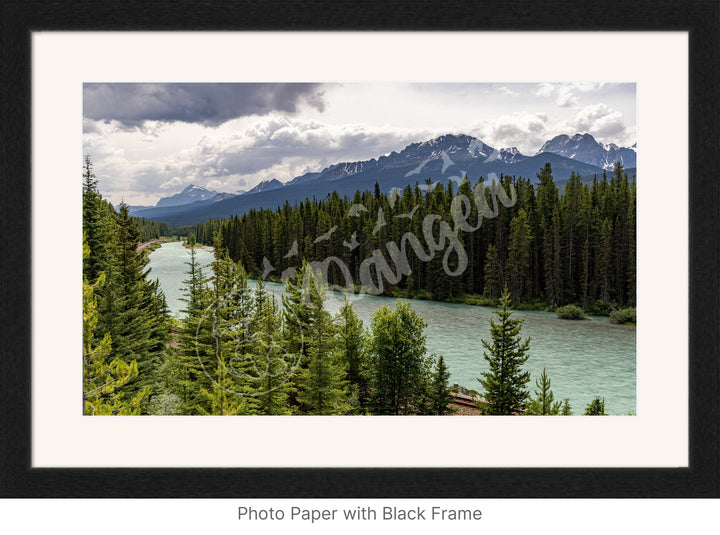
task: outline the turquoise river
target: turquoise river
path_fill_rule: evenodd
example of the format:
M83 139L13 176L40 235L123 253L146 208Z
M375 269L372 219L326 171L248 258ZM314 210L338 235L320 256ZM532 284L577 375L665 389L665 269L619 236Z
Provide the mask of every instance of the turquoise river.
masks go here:
M582 414L586 405L597 395L605 397L607 413L621 415L635 412L636 406L636 331L634 326L613 325L604 317L592 317L587 321L559 320L554 313L516 311L513 316L524 319L521 336L531 338L530 357L524 367L532 373L529 388L532 395L538 376L545 367L552 382L552 390L556 400L569 399L574 414ZM451 381L471 389L482 390L477 378L487 367L483 354L482 338L489 339L490 320L495 317L491 308L410 299L411 306L427 321L426 340L428 352L444 356L451 372ZM183 307L182 297L189 253L180 242L169 242L150 254L150 278L159 280L172 313L179 316ZM367 328L370 323L373 311L382 306L393 306L395 300L387 297L363 296L353 301L353 306ZM342 304L342 294L330 292L326 306L331 313L336 313ZM198 250L198 262L207 266L213 258L210 250ZM277 296L283 292L282 284L268 283L267 287Z

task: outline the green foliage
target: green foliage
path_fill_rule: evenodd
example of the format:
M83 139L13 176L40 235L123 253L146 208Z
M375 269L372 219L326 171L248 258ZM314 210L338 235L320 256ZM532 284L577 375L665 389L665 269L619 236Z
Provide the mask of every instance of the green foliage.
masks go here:
M610 312L610 322L618 324L636 324L636 308L623 308L625 309L614 310Z
M580 320L584 319L584 311L579 307L575 305L565 305L567 306L558 307L556 310L557 317L561 319L576 320Z
M85 409L95 414L124 414L145 412L144 403L157 388L159 381L156 369L162 361L169 334L169 324L165 300L157 282L148 280L147 259L145 254L137 251L140 235L135 219L130 217L126 206L121 207L118 214L100 197L90 158L86 155L83 176L83 229L84 243L83 274L85 281L94 281L91 295L84 299L84 316L88 317L93 325L85 325L92 339L101 340L97 348L85 345L85 365L84 374L86 399L93 407Z
M427 323L404 301L397 301L394 310L384 306L374 312L370 330L368 349L371 371L371 406L373 414L384 414L405 415L422 413L425 409L425 399L429 380L430 362L426 356L425 337L424 330Z
M328 311L323 308L326 297L326 290L319 277L306 263L299 274L302 286L308 299L307 306L308 330L305 342L307 349L307 366L300 374L302 385L298 394L298 400L304 412L311 414L344 414L351 408L347 402L347 385L345 379L346 371L342 361L342 356L337 339L337 330Z
M597 301L593 302L588 312L593 315L603 316L607 316L611 312L611 308L610 304L602 301Z
M346 372L346 377L350 390L350 397L356 407L356 412L363 413L367 410L370 392L370 371L365 348L365 335L362 322L355 312L347 296L336 318L339 340L339 347Z
M428 392L429 404L427 414L436 415L448 415L457 411L449 406L454 401L449 384L450 373L442 355L437 359L436 367L431 378L429 393Z
M247 275L242 264L233 262L222 245L222 237L217 233L214 243L214 258L204 300L209 304L204 310L196 337L196 349L204 375L212 381L212 389L202 389L206 404L200 404L201 411L211 414L237 414L254 412L258 401L253 395L255 391L250 380L253 373L249 343L251 339L250 322L252 311L252 296L247 286Z
M532 235L528 215L524 209L520 209L517 216L512 219L510 226L510 236L509 255L506 269L509 275L512 301L519 302L530 295L531 280L529 271L532 252Z
M178 370L175 382L175 389L181 400L180 413L185 414L197 414L204 398L200 397L199 389L203 387L207 389L210 385L209 378L203 369L200 349L209 350L209 339L201 328L205 320L204 315L205 310L210 304L210 294L205 284L202 270L197 261L195 249L189 249L190 261L185 263L188 267L187 277L184 281L184 295L181 299L186 303L183 320L178 328L177 342L181 365Z
M551 388L551 381L544 368L539 378L535 383L539 390L535 390L535 397L531 399L527 406L526 414L531 415L559 415L563 402L554 402L554 396Z
M177 394L166 392L153 397L147 405L148 407L148 414L155 415L174 415L179 413L181 403L181 399Z
M84 415L97 415L138 414L140 405L149 394L149 388L144 389L129 399L121 389L138 374L137 364L134 360L128 363L118 358L112 358L112 341L110 333L104 333L99 341L95 333L98 321L97 302L94 292L97 285L102 285L105 273L101 273L97 281L91 285L85 276L83 282L83 398ZM85 239L83 245L83 257L88 258L90 251Z
M564 416L569 416L573 414L571 408L569 401L569 398L565 398L562 404L561 410L560 414Z
M248 344L247 351L252 355L253 367L250 374L253 379L253 385L259 405L258 413L268 415L283 415L292 414L287 400L294 385L290 382L293 362L282 346L280 337L281 317L278 309L276 299L266 291L264 283L261 279L257 284L254 297L254 307L251 331L252 344Z
M482 374L483 377L478 379L484 389L483 397L485 401L480 408L484 413L499 415L509 415L525 408L529 393L525 388L530 378L530 373L522 370L522 366L529 357L529 352L530 339L521 340L520 333L523 320L512 319L510 292L506 289L500 300L501 310L493 312L500 318L498 322L491 320L491 341L481 340L487 351L482 354L489 365L489 371Z
M141 242L146 242L163 237L169 236L169 229L166 223L155 221L151 221L145 218L139 217L132 217L132 219L139 232Z
M114 261L109 268L109 275L102 293L103 300L100 305L100 310L104 317L103 328L111 335L113 342L113 356L123 361L137 360L138 375L130 381L124 389L129 395L133 395L148 387L154 391L157 380L155 371L162 361L165 345L169 335L169 325L166 305L157 283L148 280L147 257L136 250L141 238L132 218L128 214L127 207L123 206L115 217L116 224Z
M602 416L606 415L605 410L605 401L603 397L598 396L593 399L587 406L585 410L584 415L593 416Z
M248 412L246 398L237 395L235 388L235 382L229 374L226 362L223 355L221 354L217 363L211 389L210 390L201 388L200 392L207 401L207 408L203 405L200 406L201 414L212 415L236 415Z
M431 189L408 186L398 195L357 191L353 197L341 197L335 193L322 200L308 199L294 205L286 203L275 210L259 209L224 220L211 220L197 226L197 241L211 246L215 232L220 232L233 260L242 262L254 279L265 272L266 259L274 269L265 277L280 281L283 274L300 268L301 260L321 262L331 257L337 260L326 275L328 284L346 287L348 272L353 284L360 286L359 273L363 261L380 255L395 270L391 247L407 252L407 270L398 282L383 281L382 294L394 297L454 301L465 296L482 295L491 302L498 298L506 284L518 309L522 303L544 303L549 308L578 302L589 313L609 313L611 303L621 307L635 305L635 186L619 167L610 177L581 177L573 173L562 191L555 184L549 164L540 169L537 186L523 177L499 177L502 188L516 191L517 204L507 207L492 197L482 179L473 184L465 179L457 191L440 183ZM420 249L426 249L424 225L432 221L435 235L440 224L448 224L467 258L467 268L455 276L448 276L443 260L451 270L459 265L456 255L439 251L428 259ZM409 235L419 239L417 250L408 240ZM335 228L328 240L315 239ZM335 268L342 262L347 272ZM357 205L365 208L349 214Z

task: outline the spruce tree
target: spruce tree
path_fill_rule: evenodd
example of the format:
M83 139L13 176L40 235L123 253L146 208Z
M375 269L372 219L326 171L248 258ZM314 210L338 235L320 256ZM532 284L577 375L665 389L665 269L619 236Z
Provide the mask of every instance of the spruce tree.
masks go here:
M603 397L597 396L587 406L585 410L584 415L595 416L605 416L605 400Z
M266 291L263 280L258 280L255 292L255 305L251 330L251 337L252 343L246 350L252 352L253 360L253 368L250 372L253 378L254 395L257 399L258 405L258 413L266 415L284 415L291 414L291 410L288 404L289 393L292 387L293 361L291 356L286 353L282 346L280 335L281 318L275 298Z
M153 389L158 382L157 369L162 362L164 349L169 335L168 320L164 300L158 293L157 283L148 282L147 255L136 250L140 242L139 232L128 212L127 206L122 206L117 217L117 241L116 258L106 290L105 301L106 324L113 340L113 356L125 361L136 359L138 367L138 375L124 388L132 396L146 387Z
M201 355L210 351L209 337L199 336L206 333L200 329L205 319L204 314L205 310L210 304L210 293L204 281L202 269L197 261L195 248L190 248L189 252L190 260L185 264L189 267L186 272L187 278L183 281L184 287L183 296L181 300L185 302L185 306L177 339L180 358L182 366L177 383L177 391L181 401L180 413L185 414L198 414L200 405L206 400L200 393L201 388L209 389L211 385L210 377L203 371Z
M101 271L108 276L109 266L114 261L115 229L115 224L107 204L103 201L98 189L98 181L93 172L93 166L90 155L86 155L84 160L83 181L83 236L89 248L89 253L83 257L83 272L88 281L98 281Z
M540 389L535 391L535 397L528 404L526 413L530 415L558 415L562 406L562 402L554 402L554 396L551 388L551 381L544 368L539 378L536 382L536 386Z
M350 408L345 377L346 371L341 359L336 328L328 311L323 308L326 297L325 288L318 275L308 266L301 282L309 300L307 307L308 316L307 351L307 367L300 372L300 386L297 398L303 413L319 415L340 414L348 412Z
M235 382L229 374L224 355L220 354L213 379L211 390L201 388L200 393L206 400L206 405L201 405L200 410L200 414L213 415L236 415L243 414L248 412L247 401L245 397L237 395Z
M484 291L487 297L494 300L501 294L501 289L503 286L503 276L502 263L498 255L498 251L494 244L490 244L487 251L484 269L485 284Z
M369 392L369 371L364 346L364 336L363 323L355 312L349 300L346 296L337 317L339 342L342 358L346 371L346 379L351 390L351 395L361 413L367 407Z
M555 213L558 208L558 190L553 179L551 166L548 162L537 176L539 182L537 192L537 205L539 224L542 234L542 263L545 298L552 304L557 304L559 300L559 289L560 281L556 278L559 268L557 264L556 245L559 241L559 216Z
M512 319L511 300L507 287L500 300L501 309L493 313L499 317L499 323L491 320L490 325L491 342L481 341L487 351L483 355L489 366L489 371L482 373L483 378L478 379L484 389L483 396L485 401L480 408L486 413L497 415L509 415L525 408L529 392L525 389L531 373L522 370L522 366L529 357L529 352L530 339L521 340L520 332L523 320Z
M202 271L196 262L194 250L190 250L190 259L184 299L186 306L182 329L178 340L183 362L183 378L180 383L181 387L182 412L186 414L247 414L256 411L257 400L253 397L252 372L252 358L247 348L250 342L249 328L252 305L251 293L247 287L247 275L241 265L233 262L223 247L220 233L214 235L214 257L208 278L203 280Z
M369 358L372 371L371 392L371 405L373 414L383 414L404 415L423 413L429 381L430 367L429 360L426 356L425 336L424 331L426 324L422 317L415 312L407 301L397 301L394 311L384 306L374 312L371 327L369 343Z
M529 274L531 251L532 236L527 214L524 209L520 209L517 216L511 221L510 228L510 239L508 265L507 273L509 273L512 297L515 302L518 302L525 298L529 290L530 281Z
M112 339L110 333L105 333L99 341L95 332L98 321L97 301L94 293L96 286L101 285L104 278L104 273L100 273L97 281L92 284L88 282L87 277L83 277L83 412L87 415L131 415L140 413L140 405L149 394L149 388L143 389L132 397L126 396L121 388L138 375L137 361L126 362L118 358L112 358ZM88 258L90 250L85 238L83 244L83 257Z
M457 411L449 406L453 403L454 399L451 393L451 388L448 383L450 375L449 369L445 363L442 354L438 359L431 380L429 394L429 404L427 414L436 415L448 415Z

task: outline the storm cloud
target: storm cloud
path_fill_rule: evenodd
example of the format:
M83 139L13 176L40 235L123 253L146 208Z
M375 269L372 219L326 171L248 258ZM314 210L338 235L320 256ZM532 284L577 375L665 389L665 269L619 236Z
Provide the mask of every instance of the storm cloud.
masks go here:
M207 126L215 126L236 118L254 115L265 115L272 112L296 113L304 104L321 112L325 109L324 93L321 84L303 83L222 83L215 84L197 83L85 83L83 89L84 118L99 121L116 121L126 127L132 128L140 126L147 121L198 123Z

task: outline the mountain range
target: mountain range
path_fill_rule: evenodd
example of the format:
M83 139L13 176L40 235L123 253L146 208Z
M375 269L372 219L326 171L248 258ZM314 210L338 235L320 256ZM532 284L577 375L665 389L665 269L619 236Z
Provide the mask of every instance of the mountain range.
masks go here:
M284 184L276 179L262 182L249 191L237 194L215 192L191 185L180 193L160 200L155 207L131 210L133 215L176 225L196 224L212 218L223 218L242 214L253 208L275 208L287 202L294 203L310 198L322 199L335 190L338 194L351 196L358 190L371 190L376 182L384 192L418 183L427 188L426 181L446 183L453 181L458 185L466 174L474 181L482 176L488 179L501 174L525 177L537 183L536 175L546 163L550 163L556 184L562 185L574 171L588 181L612 167L616 161L621 161L630 176L635 175L636 148L619 147L614 144L602 145L589 134L561 135L547 141L535 156L525 156L514 147L498 150L471 136L447 134L434 139L409 145L404 150L364 161L336 163L318 172L301 175ZM195 198L183 204L176 204L179 200Z
M605 145L596 141L591 135L587 134L577 134L572 137L565 135L559 135L543 144L539 152L549 152L597 166L607 170L611 170L616 162L620 162L626 168L636 168L636 144L629 148L619 147L612 143Z

